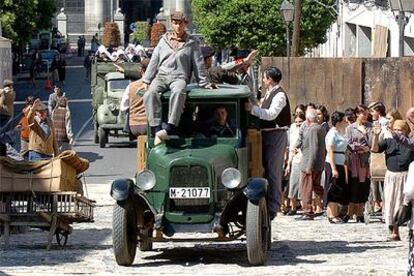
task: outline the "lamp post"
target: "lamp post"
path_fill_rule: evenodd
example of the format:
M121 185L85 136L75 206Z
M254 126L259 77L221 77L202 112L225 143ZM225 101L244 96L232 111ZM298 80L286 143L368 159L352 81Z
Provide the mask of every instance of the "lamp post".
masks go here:
M404 31L408 21L408 18L405 16L405 12L413 12L414 10L414 1L410 0L389 0L390 7L393 12L397 13L396 18L399 28L399 56L404 56Z
M281 5L280 8L280 12L286 24L286 35L287 45L287 49L286 53L288 58L290 55L290 42L289 27L289 23L293 21L294 15L294 6L289 1L285 0L284 0Z

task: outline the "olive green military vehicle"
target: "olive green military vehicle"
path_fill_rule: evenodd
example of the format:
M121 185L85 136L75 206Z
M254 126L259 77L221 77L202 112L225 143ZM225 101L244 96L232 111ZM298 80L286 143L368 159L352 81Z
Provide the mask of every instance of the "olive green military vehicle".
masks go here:
M112 62L93 60L91 66L91 86L93 113L94 125L95 133L94 138L94 142L99 144L102 149L108 142L109 136L119 137L120 136L129 136L129 133L123 132L126 114L120 111L120 104L123 93L130 82L129 78L139 78L139 64L135 63L124 63L125 74L118 72L116 68Z
M190 85L185 109L179 127L179 136L172 136L164 143L154 146L154 139L149 133L144 148L146 159L145 169L137 173L134 179L119 179L112 182L111 195L116 201L113 212L113 248L116 260L119 265L127 266L133 264L138 244L141 251L152 250L153 244L158 242L203 241L215 241L220 242L246 239L248 261L253 265L260 265L266 262L268 251L271 245L271 225L267 209L267 181L260 177L252 177L251 169L254 155L261 154L261 146L257 146L259 132L249 129L252 119L244 107L250 94L247 86L220 85L218 89L209 90ZM169 92L162 95L163 109L163 121L167 121ZM216 122L220 117L218 110L222 113L227 113L225 129L217 126ZM211 233L207 239L198 239L196 233ZM179 233L187 233L186 239L180 239ZM193 238L188 238L189 233L194 233Z

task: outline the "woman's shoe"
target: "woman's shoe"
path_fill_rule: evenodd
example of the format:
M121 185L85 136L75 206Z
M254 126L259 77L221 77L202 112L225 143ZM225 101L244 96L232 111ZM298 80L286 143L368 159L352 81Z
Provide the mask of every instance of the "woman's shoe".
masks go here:
M364 216L357 216L356 219L357 224L359 222L364 223L365 221Z
M344 223L343 220L337 217L332 217L334 218L328 218L328 221L333 224L337 224Z
M342 218L343 223L347 223L349 221L350 217L349 215L346 215L343 217Z
M397 234L391 234L388 240L391 241L401 241L401 239L399 235Z
M297 214L297 211L295 210L290 210L287 214L287 216L293 216Z

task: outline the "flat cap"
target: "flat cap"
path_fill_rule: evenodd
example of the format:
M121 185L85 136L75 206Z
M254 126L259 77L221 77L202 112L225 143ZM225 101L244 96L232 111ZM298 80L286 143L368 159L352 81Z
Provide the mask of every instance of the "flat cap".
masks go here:
M3 82L3 86L8 86L13 85L13 81L9 79L5 79Z
M172 20L178 20L187 22L187 18L185 14L183 12L179 11L175 11L171 13L170 18Z

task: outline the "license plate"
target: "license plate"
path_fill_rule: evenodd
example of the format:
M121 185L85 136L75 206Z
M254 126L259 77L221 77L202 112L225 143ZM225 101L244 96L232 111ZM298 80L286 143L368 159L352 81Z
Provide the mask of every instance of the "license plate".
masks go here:
M169 198L176 199L184 199L205 198L210 198L210 188L208 187L190 187L186 188L170 188L169 191Z

